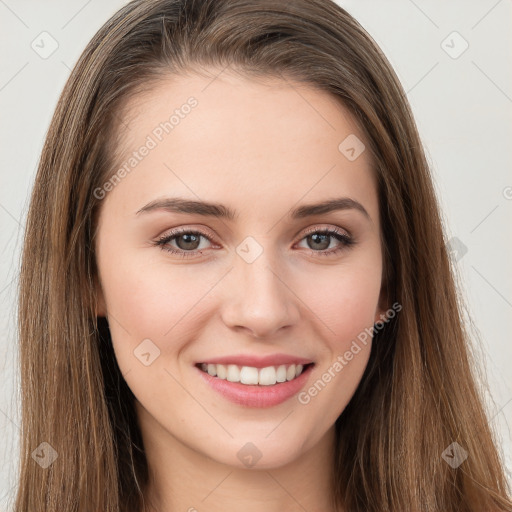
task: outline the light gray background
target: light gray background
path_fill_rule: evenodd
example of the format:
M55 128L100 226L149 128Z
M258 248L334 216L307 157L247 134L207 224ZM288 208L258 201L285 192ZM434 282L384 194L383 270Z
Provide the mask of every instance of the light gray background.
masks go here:
M444 214L449 238L456 237L468 250L456 263L461 273L471 317L481 333L482 345L479 357L488 374L492 398L489 402L490 415L497 430L507 466L508 477L512 481L511 426L512 408L512 379L509 367L512 360L512 268L511 264L512 176L511 170L512 116L512 0L422 0L339 0L340 4L356 17L382 48L397 72L408 95L432 168ZM72 67L88 41L110 15L127 2L122 0L0 0L0 43L2 59L0 69L1 149L0 160L0 290L2 335L0 339L0 510L6 509L13 495L18 457L19 426L17 353L15 322L15 302L20 249L29 196L45 134L57 100ZM39 52L51 50L52 40L42 31L47 31L59 46L51 56L43 58L30 46L39 44ZM470 44L467 50L459 55L465 44Z

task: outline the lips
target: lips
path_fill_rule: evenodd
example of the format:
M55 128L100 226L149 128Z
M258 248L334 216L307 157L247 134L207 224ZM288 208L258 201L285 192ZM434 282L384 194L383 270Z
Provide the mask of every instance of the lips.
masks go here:
M226 399L239 405L251 407L268 407L277 405L291 398L303 388L314 366L313 362L308 359L282 354L263 356L240 355L215 358L205 360L195 365L202 379L213 389Z
M263 356L249 355L231 355L206 359L198 362L198 364L204 363L207 364L219 364L226 365L233 364L241 367L243 366L261 368L272 366L289 365L293 364L297 365L300 364L304 366L313 362L312 360L296 356L284 354L274 354L272 355Z

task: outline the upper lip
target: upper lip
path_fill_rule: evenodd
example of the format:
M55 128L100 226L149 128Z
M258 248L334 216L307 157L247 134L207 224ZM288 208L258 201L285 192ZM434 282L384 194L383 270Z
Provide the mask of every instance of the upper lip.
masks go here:
M200 363L211 364L232 364L240 366L246 366L260 368L283 365L300 364L305 365L313 362L312 360L296 356L279 353L264 356L250 355L232 355L222 356L214 358L210 358L200 361Z

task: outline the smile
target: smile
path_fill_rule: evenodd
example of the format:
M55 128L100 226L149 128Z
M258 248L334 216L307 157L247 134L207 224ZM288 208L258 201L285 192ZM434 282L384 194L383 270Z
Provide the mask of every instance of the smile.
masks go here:
M282 364L278 366L253 367L228 364L200 363L194 366L202 380L220 396L240 406L259 408L263 408L275 406L290 399L304 388L315 365L314 363L300 364Z
M273 366L259 368L248 366L240 366L232 364L225 365L221 364L211 364L201 363L199 366L202 371L207 373L213 377L231 382L239 383L247 385L251 385L270 386L293 380L301 375L304 369L302 364L296 364Z

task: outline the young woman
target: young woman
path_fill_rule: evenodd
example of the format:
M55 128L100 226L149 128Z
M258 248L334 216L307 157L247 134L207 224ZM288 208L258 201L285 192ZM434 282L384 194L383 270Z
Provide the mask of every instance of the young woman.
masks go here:
M14 511L267 511L512 511L502 465L476 381L462 319L462 301L457 295L429 170L405 95L391 67L372 39L348 13L329 0L135 0L115 14L89 43L69 79L58 104L43 151L29 211L22 265L19 315L23 410L19 487Z

